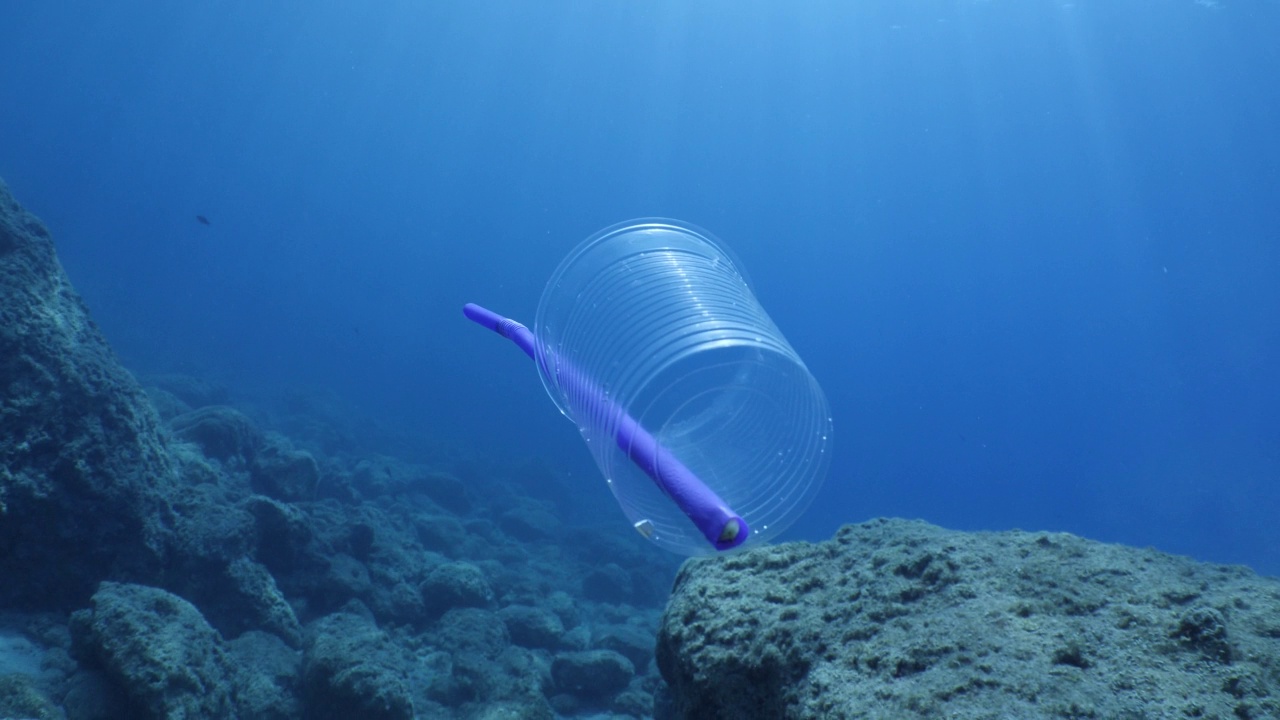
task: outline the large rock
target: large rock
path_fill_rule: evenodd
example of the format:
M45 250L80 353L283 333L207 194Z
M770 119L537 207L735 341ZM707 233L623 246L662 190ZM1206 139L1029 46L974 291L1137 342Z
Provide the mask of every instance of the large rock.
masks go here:
M263 442L262 434L248 417L236 409L225 406L208 406L175 417L171 422L174 433L180 438L197 444L206 456L229 464L236 469L254 459Z
M588 700L600 700L607 699L626 689L635 674L634 665L626 657L609 650L591 650L566 653L556 656L552 663L551 675L558 690Z
M388 636L365 618L350 613L335 613L316 622L310 629L311 635L304 666L303 693L307 717L319 720L344 720L348 718L362 718L368 720L413 720L415 713L409 677L409 664L404 652L393 644Z
M132 376L121 367L58 263L48 229L19 205L0 182L0 579L0 606L64 610L84 604L101 578L122 577L145 581L163 567L174 516L166 498L176 478L151 404Z
M217 632L208 624L196 608L184 600L158 588L107 582L92 597L92 609L79 611L73 615L72 630L81 653L104 669L136 705L136 717L172 720L237 717L233 687L236 670Z
M556 649L565 630L563 623L555 613L547 609L524 605L513 605L501 609L498 614L505 624L510 637L513 643L529 648Z
M314 499L320 478L320 470L313 456L307 452L295 449L286 438L276 433L265 433L251 465L250 474L253 488L257 492L283 502L294 502Z
M300 680L301 654L288 647L278 636L252 630L225 644L228 654L239 670L235 691L240 720L293 720L303 716L300 699L296 690Z
M728 557L691 560L682 568L660 628L656 660L671 691L669 718L799 719L1054 718L1280 718L1280 579L1258 577L1246 568L1211 565L1155 552L1098 543L1063 534L1014 532L973 534L947 531L921 522L881 520L843 528L832 541L767 547Z
M424 602L429 612L437 617L451 608L486 607L494 601L494 593L482 570L470 563L462 562L452 562L440 565L431 570L420 588Z

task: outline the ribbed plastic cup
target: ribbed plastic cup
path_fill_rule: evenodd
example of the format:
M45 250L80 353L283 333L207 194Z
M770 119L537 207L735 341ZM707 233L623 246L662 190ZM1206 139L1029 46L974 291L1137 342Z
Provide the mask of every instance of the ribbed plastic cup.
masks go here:
M714 552L712 545L658 484L629 458L616 441L618 413L601 410L609 404L625 411L748 523L751 535L739 548L766 542L795 522L816 495L829 463L832 426L827 402L817 382L756 299L746 275L724 244L702 229L674 220L648 219L619 224L593 235L572 251L553 274L540 300L534 326L540 354L539 373L549 395L580 431L624 513L642 534L668 550L690 555ZM590 393L568 377L575 373L595 383Z

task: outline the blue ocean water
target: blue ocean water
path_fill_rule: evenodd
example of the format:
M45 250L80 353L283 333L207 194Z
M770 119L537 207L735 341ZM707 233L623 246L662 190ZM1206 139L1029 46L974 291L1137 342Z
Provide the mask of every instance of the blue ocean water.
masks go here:
M585 500L616 511L573 427L559 418L525 357L461 318L468 300L531 322L544 281L572 246L602 227L630 218L663 215L699 224L730 244L750 272L759 298L828 392L837 437L828 484L790 537L821 540L842 524L879 516L919 517L955 529L1052 529L1280 572L1280 82L1280 4L1269 0L1189 0L762 2L225 2L202 4L58 0L0 5L0 176L54 231L62 261L106 335L132 370L205 375L245 392L325 391L389 426L504 458L539 457L576 481Z

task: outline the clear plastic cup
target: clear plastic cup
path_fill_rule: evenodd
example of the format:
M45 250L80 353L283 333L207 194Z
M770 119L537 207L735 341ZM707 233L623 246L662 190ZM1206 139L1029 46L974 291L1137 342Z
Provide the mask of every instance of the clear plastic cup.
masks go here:
M768 541L796 521L815 496L829 464L832 424L825 396L813 376L756 299L745 273L727 248L709 233L679 220L647 219L619 224L596 233L573 250L553 274L541 298L533 327L543 359L538 368L546 391L580 431L624 513L643 535L669 550L691 555L714 552L713 546L668 491L642 470L618 443L620 407L746 522L750 535L740 548ZM570 374L591 379L590 392L579 382L565 380Z

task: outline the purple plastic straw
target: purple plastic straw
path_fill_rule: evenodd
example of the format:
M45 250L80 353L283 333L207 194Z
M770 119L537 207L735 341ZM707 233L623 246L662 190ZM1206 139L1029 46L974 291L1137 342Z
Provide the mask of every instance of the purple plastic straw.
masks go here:
M750 535L747 522L729 508L727 504L623 409L606 397L592 381L577 372L568 372L551 357L539 357L538 344L532 332L521 323L504 317L473 303L468 303L463 310L467 318L511 340L547 372L555 372L558 382L575 394L585 397L604 417L612 418L616 444L690 519L712 546L721 551L732 549L742 544Z

